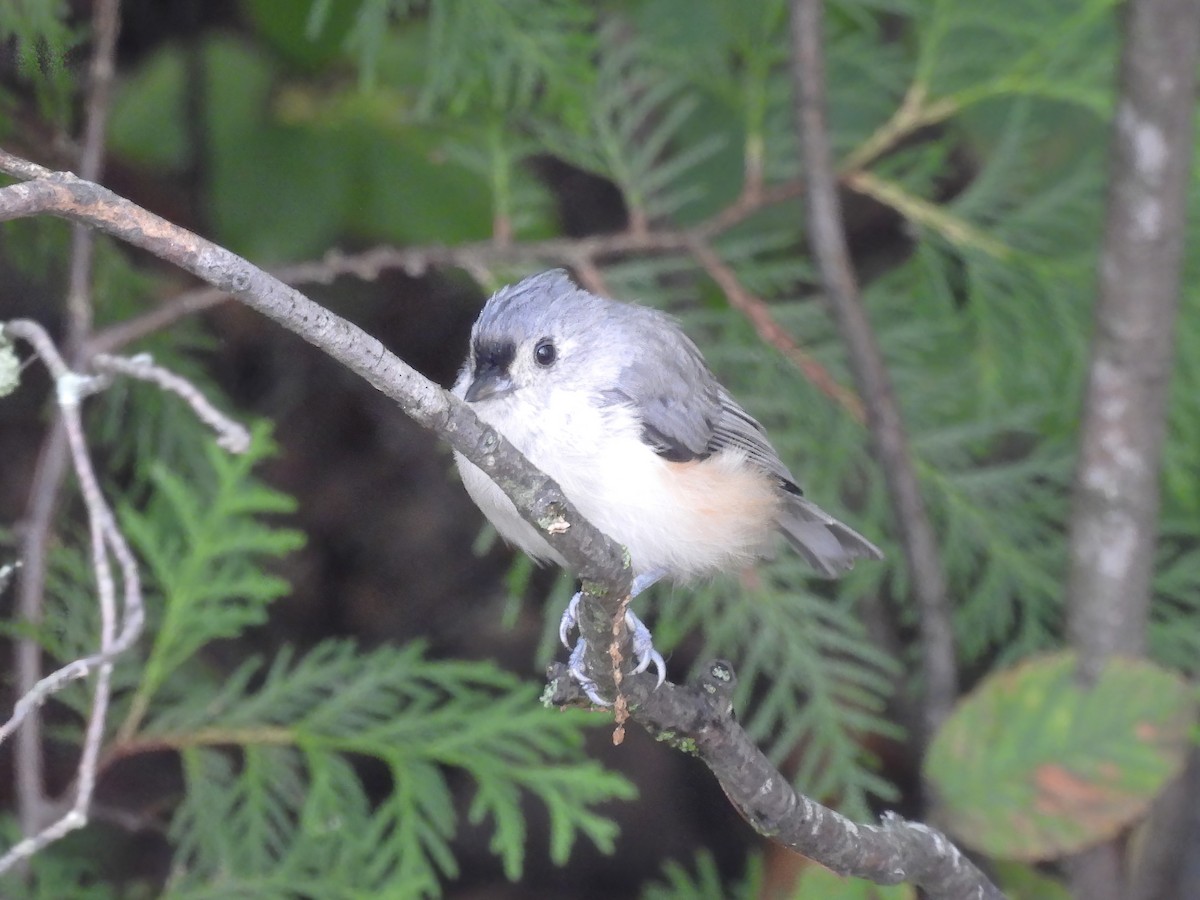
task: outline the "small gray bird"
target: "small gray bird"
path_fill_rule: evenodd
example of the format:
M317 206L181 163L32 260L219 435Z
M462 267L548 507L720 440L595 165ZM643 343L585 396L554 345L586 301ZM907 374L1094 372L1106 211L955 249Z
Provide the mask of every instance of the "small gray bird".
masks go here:
M500 290L488 300L473 328L468 357L452 390L556 483L585 518L628 551L634 576L633 596L663 578L684 582L743 567L771 554L775 536L781 533L820 575L834 578L850 569L857 558L882 559L882 552L865 538L806 499L769 441L762 426L740 406L710 372L698 348L671 317L656 310L601 298L581 288L561 269L538 274ZM565 562L538 530L521 518L509 498L479 469L456 452L456 461L468 493L503 537L538 561ZM630 611L627 616L640 672L655 664L661 684L666 669L643 623ZM582 673L583 641L572 652L571 670L595 702L605 703ZM564 643L576 623L578 593L564 614L559 630Z

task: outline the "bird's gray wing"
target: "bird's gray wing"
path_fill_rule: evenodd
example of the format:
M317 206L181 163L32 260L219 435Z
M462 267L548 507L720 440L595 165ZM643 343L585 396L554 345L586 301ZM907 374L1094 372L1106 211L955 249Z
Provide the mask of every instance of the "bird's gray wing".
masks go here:
M629 361L621 371L616 388L608 392L610 401L630 404L641 418L643 439L660 455L673 461L686 461L706 458L724 449L735 448L745 453L748 459L779 479L788 490L799 493L790 474L769 442L762 426L738 404L712 374L695 344L667 317L656 314L656 321L641 329L638 345L644 352Z
M669 317L657 314L640 324L636 341L628 343L640 350L624 363L613 387L604 393L605 402L630 406L642 423L642 439L662 457L679 462L705 458L713 452L710 444L721 413L720 388L696 347Z
M749 460L779 478L784 488L795 494L801 493L792 476L769 441L763 426L740 406L724 388L718 385L720 414L716 421L710 443L711 453L726 448L736 448L745 452Z

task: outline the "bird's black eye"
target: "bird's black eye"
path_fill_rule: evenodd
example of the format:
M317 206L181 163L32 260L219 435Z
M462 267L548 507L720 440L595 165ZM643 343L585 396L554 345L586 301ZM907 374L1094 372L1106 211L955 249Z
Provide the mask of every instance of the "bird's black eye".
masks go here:
M556 349L552 341L548 338L544 338L539 340L534 349L534 358L538 365L544 367L549 367L556 361L557 355Z

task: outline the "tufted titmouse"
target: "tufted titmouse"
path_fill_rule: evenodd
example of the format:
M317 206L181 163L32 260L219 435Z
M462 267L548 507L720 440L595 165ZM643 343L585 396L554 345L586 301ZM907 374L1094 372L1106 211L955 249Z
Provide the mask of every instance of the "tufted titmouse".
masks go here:
M634 576L633 596L663 577L684 582L741 567L770 554L776 533L781 534L821 575L834 578L851 568L856 558L883 558L879 548L805 498L757 421L742 409L710 372L698 349L671 317L652 309L605 299L576 286L564 270L551 270L501 289L488 300L473 328L468 357L452 390L541 470L553 478L584 517L628 551ZM512 503L482 471L456 453L456 461L468 493L504 538L539 561L565 562L536 529L520 517ZM662 682L665 668L644 625L630 612L627 618L641 672L654 663ZM572 670L593 699L603 703L581 671L582 640L572 653ZM564 641L575 622L578 594L564 615L559 632Z

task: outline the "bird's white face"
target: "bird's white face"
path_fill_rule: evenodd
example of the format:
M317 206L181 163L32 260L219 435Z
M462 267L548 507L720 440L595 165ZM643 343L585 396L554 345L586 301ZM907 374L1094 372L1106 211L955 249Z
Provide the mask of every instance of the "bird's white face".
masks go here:
M505 328L475 326L468 356L455 387L455 393L470 403L481 403L508 398L534 408L550 404L553 397L564 392L578 395L581 402L585 396L603 392L616 375L616 367L605 364L597 335L584 334L585 328L574 327L571 321L540 316L533 320L505 320Z

